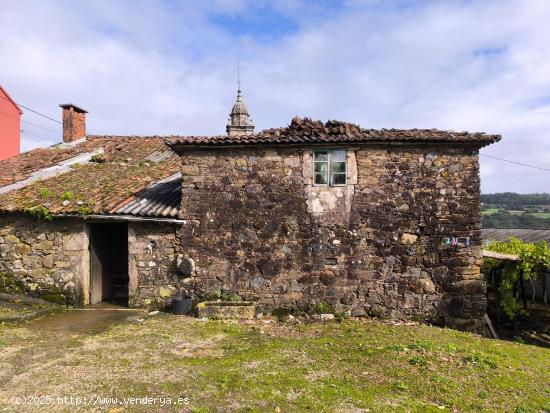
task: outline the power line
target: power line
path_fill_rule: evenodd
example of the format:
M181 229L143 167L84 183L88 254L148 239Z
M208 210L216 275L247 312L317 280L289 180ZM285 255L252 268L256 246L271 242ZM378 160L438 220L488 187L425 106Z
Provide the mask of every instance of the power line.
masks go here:
M47 119L57 123L61 124L63 123L59 121L41 113L19 103L15 102L15 104L38 115L43 117ZM11 100L3 96L0 96L0 98L5 99L3 100L11 101Z
M478 154L481 156L492 159L517 165L545 171L550 173L550 169L528 164L496 157L488 155L482 154ZM59 121L41 113L30 108L24 105L14 102L17 105L47 119L62 125L63 123ZM60 131L54 131L37 124L24 120L20 120L23 122L56 134ZM44 140L48 140L48 139L32 133L21 130L21 132L31 135ZM239 59L237 62L237 73L239 86L240 88L240 80ZM13 101L1 95L0 98L9 101ZM7 114L0 112L0 114L10 117L15 118Z
M40 139L47 141L51 141L51 138L46 138L42 136L35 134L34 133L23 130L21 130L21 134L22 132L23 134L33 136Z
M62 131L56 131L42 126L29 121L24 120L14 116L12 116L3 112L0 112L0 114L13 119L18 120L19 120L24 123L37 127L56 134L58 134Z
M44 130L52 133L59 134L62 132L60 130L56 131L42 126L25 120L20 120L23 122L30 125L40 128Z
M550 172L550 169L545 168L528 164L523 163L509 160L496 157L483 154L478 154L481 156L492 159L510 163L526 167L528 167L545 171Z

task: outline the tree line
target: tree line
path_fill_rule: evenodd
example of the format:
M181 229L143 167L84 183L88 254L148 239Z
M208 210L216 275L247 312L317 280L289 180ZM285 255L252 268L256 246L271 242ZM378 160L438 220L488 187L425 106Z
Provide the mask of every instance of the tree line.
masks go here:
M520 208L526 206L539 206L546 205L550 206L550 193L519 194L512 192L503 192L505 193L483 194L481 196L481 202L484 204L496 205L511 208Z

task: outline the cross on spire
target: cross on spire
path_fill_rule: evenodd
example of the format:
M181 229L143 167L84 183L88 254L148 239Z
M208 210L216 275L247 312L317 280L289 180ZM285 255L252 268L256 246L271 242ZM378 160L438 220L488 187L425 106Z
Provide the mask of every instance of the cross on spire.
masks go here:
M240 71L240 66L239 57L237 60L237 75L238 91L242 90L241 89Z

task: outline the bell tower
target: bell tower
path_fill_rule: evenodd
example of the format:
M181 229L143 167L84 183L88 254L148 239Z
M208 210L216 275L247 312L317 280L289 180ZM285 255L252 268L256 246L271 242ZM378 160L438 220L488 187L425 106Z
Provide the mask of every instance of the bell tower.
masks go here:
M241 91L240 82L239 65L237 65L238 85L237 99L231 111L226 129L228 136L234 136L248 134L252 134L254 131L254 125L250 116L246 105L243 100Z

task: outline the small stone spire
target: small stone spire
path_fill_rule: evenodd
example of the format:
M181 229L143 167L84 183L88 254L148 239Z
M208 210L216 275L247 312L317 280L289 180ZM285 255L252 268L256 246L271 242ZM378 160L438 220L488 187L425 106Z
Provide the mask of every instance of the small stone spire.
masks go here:
M248 111L247 107L242 98L242 94L240 88L238 90L236 102L233 106L232 110L230 114L226 130L229 136L233 136L247 134L252 134L254 131L254 125Z
M238 89L236 102L234 105L230 114L226 130L229 136L234 136L246 134L252 134L254 131L254 126L249 114L247 107L242 98L241 90L240 69L239 60L237 60L237 77Z

